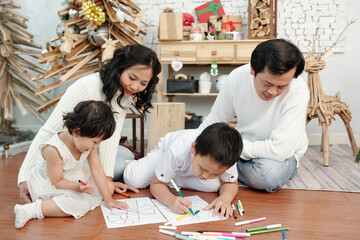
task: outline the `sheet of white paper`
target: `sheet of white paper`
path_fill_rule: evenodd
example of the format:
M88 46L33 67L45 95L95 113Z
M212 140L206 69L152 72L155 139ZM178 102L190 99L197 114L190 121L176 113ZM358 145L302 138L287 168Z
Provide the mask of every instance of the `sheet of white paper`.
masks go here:
M121 200L125 202L129 205L129 209L125 210L121 210L113 208L113 210L108 209L103 202L100 204L105 220L106 224L108 228L112 228L132 226L165 222L166 220L153 203L148 196L141 198L136 198Z
M202 210L202 209L208 205L209 204L198 196L196 195L194 196L186 196L186 198L192 201L192 209L195 213L198 209L200 211L196 216L190 215L180 220L176 221L176 217L177 218L183 215L184 214L179 214L175 213L169 208L157 200L152 199L152 200L159 209L164 216L168 219L168 221L172 222L172 225L177 226L197 223L213 221L222 220L227 219L225 218L221 219L219 213L214 217L211 216L213 209L206 211Z

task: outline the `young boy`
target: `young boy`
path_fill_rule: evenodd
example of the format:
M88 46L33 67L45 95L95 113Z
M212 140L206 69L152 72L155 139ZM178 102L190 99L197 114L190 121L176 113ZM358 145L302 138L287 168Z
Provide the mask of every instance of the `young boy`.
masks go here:
M146 187L149 183L149 174L153 176L151 181L150 190L154 197L169 207L175 212L180 213L188 213L191 206L191 201L187 199L171 193L168 187L169 182L174 179L178 186L208 192L216 192L220 189L218 197L203 210L208 210L214 208L213 216L220 210L220 216L230 217L232 214L231 202L237 193L238 187L236 163L240 156L242 149L242 138L238 131L224 123L216 123L204 129L202 132L197 129L185 130L169 133L165 137L160 139L159 143L154 150L150 152L147 156L137 161L131 162L126 168L124 174L124 179L126 183L135 184L136 187Z

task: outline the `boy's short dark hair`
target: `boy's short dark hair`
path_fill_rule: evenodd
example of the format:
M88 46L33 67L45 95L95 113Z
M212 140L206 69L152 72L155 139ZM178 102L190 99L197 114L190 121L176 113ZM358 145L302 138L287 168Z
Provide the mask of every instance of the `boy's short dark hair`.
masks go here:
M293 78L297 78L302 72L304 70L305 62L303 55L297 46L296 46L289 41L282 39L272 39L261 43L256 47L252 53L251 58L251 66L254 70L256 76L259 72L263 72L266 68L273 74L284 74L296 66L296 71Z
M225 123L216 123L211 125L204 129L200 135L196 138L195 143L195 154L199 154L203 156L209 155L222 165L230 167L234 165L239 159L243 148L242 138L239 132Z
M67 113L63 115L64 125L68 130L71 135L75 129L79 129L78 134L83 137L90 137L90 138L102 136L102 140L106 140L112 136L115 130L116 122L115 123L114 113L110 106L101 101L96 101L91 100L87 101L83 101L77 104L72 112Z

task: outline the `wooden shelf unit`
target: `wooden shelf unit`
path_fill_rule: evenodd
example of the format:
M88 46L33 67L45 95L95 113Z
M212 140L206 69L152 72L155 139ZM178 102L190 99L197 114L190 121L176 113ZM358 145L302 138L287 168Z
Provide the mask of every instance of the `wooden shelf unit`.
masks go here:
M185 65L210 65L214 58L218 65L242 65L250 62L251 53L258 44L265 40L256 39L258 40L242 40L236 41L230 40L198 41L160 41L156 43L158 46L157 51L158 57L163 67L163 69L166 64L168 68L168 78L172 78L173 74L173 70L170 65L173 60L179 60ZM168 102L172 102L175 96L217 96L217 93L211 93L207 94L199 93L167 93L163 91L164 80L163 71L159 75L159 82L157 86L157 101L162 102L164 97L168 98Z

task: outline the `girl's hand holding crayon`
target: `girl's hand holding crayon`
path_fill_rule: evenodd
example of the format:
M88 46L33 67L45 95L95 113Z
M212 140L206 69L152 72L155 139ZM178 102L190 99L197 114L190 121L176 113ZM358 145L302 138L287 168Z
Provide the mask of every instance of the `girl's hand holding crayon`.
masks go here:
M84 182L80 180L79 181L80 187L80 191L88 194L92 194L94 192L95 188L95 186L90 182Z
M190 213L189 207L190 208L192 206L192 202L189 199L183 198L179 196L174 198L174 201L171 201L171 204L169 206L173 212L182 214L186 213Z
M117 201L111 198L112 199L106 200L104 200L104 201L106 205L109 209L116 208L120 209L124 210L122 209L127 209L129 207L128 204L122 201Z

